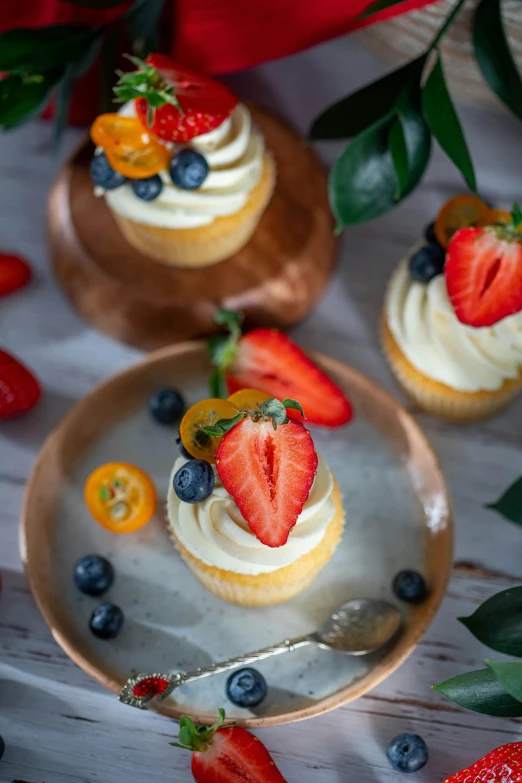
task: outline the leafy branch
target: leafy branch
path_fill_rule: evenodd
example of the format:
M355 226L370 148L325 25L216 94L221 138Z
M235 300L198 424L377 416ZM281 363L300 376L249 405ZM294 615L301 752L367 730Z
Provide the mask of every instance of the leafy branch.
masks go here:
M477 186L473 164L466 140L446 82L439 44L462 8L464 0L458 0L426 51L413 61L356 91L325 109L312 123L309 136L314 140L351 140L342 150L331 171L329 183L330 204L340 227L364 222L384 214L409 195L421 180L429 163L433 137L460 171L469 188L476 192ZM514 62L503 27L499 0L480 0L474 19L473 36L476 57L485 79L498 96L513 113L522 118L522 80ZM398 4L403 0L375 0L359 17L365 18Z

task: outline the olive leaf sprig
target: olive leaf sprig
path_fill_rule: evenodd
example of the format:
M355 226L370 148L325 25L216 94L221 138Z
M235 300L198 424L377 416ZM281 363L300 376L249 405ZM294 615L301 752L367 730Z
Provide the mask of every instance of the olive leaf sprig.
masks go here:
M459 0L425 52L409 63L360 89L325 109L312 123L309 136L314 140L352 140L341 152L330 173L329 186L330 203L337 220L338 229L370 220L387 212L411 193L421 180L429 163L433 137L460 171L470 190L477 191L477 184L472 159L446 83L439 44L460 11L465 0ZM476 59L484 77L491 88L512 112L522 119L522 80L511 53L502 22L500 0L480 0L474 17L473 40ZM360 16L365 17L396 4L402 0L375 0Z

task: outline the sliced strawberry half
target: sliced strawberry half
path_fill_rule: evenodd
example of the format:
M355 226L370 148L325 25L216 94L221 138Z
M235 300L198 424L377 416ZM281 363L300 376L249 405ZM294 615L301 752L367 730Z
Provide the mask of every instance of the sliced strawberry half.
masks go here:
M311 436L301 423L294 421L274 427L272 421L244 418L224 436L216 454L216 467L225 488L233 498L252 531L263 544L272 547L278 547L285 544L309 495L318 465L318 459Z
M474 327L489 327L501 320L522 310L522 236L498 225L497 227L461 229L454 234L448 246L444 271L448 294L457 318L464 324Z
M24 287L30 280L32 276L32 272L30 267L25 260L18 256L12 254L0 253L0 296L8 295Z
M254 388L264 391L278 399L290 397L299 400L305 410L307 422L330 427L338 427L346 424L351 420L353 413L350 403L341 389L294 343L280 330L259 328L246 333L239 341L234 359L226 374L227 385L230 395L241 388ZM297 413L288 411L290 416L299 417Z

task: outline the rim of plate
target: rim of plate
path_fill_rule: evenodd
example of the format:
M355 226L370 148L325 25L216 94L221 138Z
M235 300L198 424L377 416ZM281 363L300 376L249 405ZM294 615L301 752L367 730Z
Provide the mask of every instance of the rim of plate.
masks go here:
M367 393L368 398L395 414L403 431L413 439L431 466L431 476L444 502L443 522L431 531L434 537L431 547L427 546L427 561L437 560L436 579L431 579L429 597L421 604L414 607L410 604L410 614L414 619L405 625L393 645L363 677L310 706L285 713L228 721L252 728L273 727L299 721L328 712L360 697L378 685L394 672L413 651L433 620L443 599L450 576L453 556L453 506L449 489L435 452L423 430L399 402L381 386L347 364L318 352L307 352L314 360L336 378L348 377ZM119 694L125 680L120 680L112 673L105 671L83 650L75 644L74 634L59 606L49 598L52 591L39 576L32 559L39 553L31 553L29 540L33 518L32 505L39 492L40 474L49 456L66 436L68 430L84 408L90 407L91 401L115 384L145 373L149 367L186 353L198 354L205 350L205 341L188 341L154 351L139 362L101 382L71 408L45 440L36 460L26 487L22 506L19 536L20 553L28 583L36 603L55 640L68 656L84 671L115 694ZM173 701L151 705L151 710L177 720L184 714L189 714L196 722L207 723L215 718L213 714L178 708ZM409 481L413 486L413 477L410 473ZM418 498L421 491L415 489Z

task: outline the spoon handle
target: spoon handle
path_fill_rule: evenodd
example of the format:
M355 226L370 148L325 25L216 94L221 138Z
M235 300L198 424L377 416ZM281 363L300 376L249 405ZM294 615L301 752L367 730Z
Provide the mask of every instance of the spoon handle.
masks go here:
M146 710L148 703L157 695L163 700L176 688L191 682L199 680L217 673L222 673L246 665L251 664L263 659L288 652L315 642L314 635L306 635L292 639L287 639L277 644L233 658L185 673L153 674L138 674L128 680L121 691L119 696L119 700L131 706ZM150 689L146 688L150 682Z

